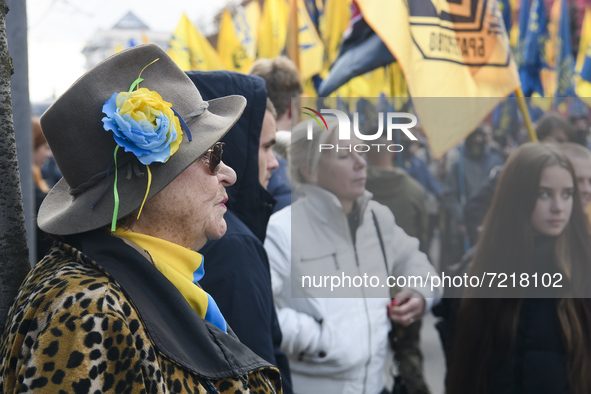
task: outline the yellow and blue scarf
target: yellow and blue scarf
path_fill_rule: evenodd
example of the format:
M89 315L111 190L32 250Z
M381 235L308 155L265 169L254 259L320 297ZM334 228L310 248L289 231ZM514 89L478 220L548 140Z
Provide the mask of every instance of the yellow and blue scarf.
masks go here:
M177 289L183 296L194 310L205 320L215 325L221 330L227 333L227 327L226 322L216 303L210 295L196 284L204 275L204 257L197 252L165 240L154 237L117 228L113 234L124 238L136 244L145 250L151 257L154 265Z

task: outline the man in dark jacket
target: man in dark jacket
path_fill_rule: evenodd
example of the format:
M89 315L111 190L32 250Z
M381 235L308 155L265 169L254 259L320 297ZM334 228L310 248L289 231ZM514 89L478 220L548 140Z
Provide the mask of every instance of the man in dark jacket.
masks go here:
M221 141L225 143L223 161L237 172L237 182L227 189L228 197L226 218L227 228L225 236L214 242L209 242L200 251L204 256L207 275L199 283L213 297L230 326L241 341L258 355L279 368L282 376L284 393L292 393L288 359L280 349L282 337L273 301L268 258L263 245L268 221L276 200L265 190L272 171L278 165L271 148L275 140L275 128L274 109L268 100L264 80L259 77L224 71L201 72L195 71L186 73L199 89L204 99L236 94L245 96L247 100L246 109L234 127Z
M303 91L302 81L297 67L291 60L284 56L280 56L273 59L262 58L255 61L248 74L261 76L265 81L268 96L277 110L277 130L291 133L291 126L298 123L299 105L299 99ZM287 157L277 153L276 157L279 163L278 169L274 170L267 189L277 201L273 212L277 212L292 203L292 189L288 175L289 171Z

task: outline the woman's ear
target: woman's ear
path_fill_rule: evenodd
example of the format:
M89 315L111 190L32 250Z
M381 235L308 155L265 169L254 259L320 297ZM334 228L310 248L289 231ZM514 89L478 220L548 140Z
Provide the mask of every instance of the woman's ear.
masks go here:
M315 185L317 182L317 175L312 172L310 166L306 164L302 164L300 167L299 171L306 183Z

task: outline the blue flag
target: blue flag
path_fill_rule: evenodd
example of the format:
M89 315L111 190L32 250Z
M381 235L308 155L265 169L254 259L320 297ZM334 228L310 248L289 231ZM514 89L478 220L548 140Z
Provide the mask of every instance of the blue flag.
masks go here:
M330 70L329 74L322 82L317 90L319 96L327 96L354 77L358 76L375 69L379 67L385 66L395 61L394 57L381 39L366 22L354 2L350 25L348 30L349 32L344 39L337 57Z
M543 87L540 78L540 72L542 68L546 66L544 44L547 39L547 21L543 0L533 0L529 12L529 16L527 24L527 28L524 35L521 48L521 63L518 67L522 88L524 95L529 97L535 92L544 97Z
M515 95L511 94L508 99L506 99L495 108L492 114L492 116L494 135L498 137L509 135L515 137L519 130L518 113L517 107L515 104Z
M527 31L529 16L529 0L521 0L520 10L519 14L518 25L518 39L515 50L515 61L519 69L524 64L523 55L523 50L525 42L525 36Z
M512 12L510 4L510 0L498 0L499 10L501 11L506 29L508 33L511 31L512 23Z
M557 81L555 95L556 99L555 104L557 105L564 101L559 97L574 96L573 76L574 78L574 58L572 48L570 29L571 28L569 11L568 0L556 0L562 2L561 7L557 41L556 66Z

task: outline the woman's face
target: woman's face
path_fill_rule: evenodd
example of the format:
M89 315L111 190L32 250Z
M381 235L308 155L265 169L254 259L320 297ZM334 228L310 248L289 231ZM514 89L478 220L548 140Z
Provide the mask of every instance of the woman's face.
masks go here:
M345 205L354 201L364 193L366 180L366 160L358 153L353 151L353 146L359 142L354 139L350 141L343 141L339 143L339 152L326 151L322 154L319 165L317 185L332 193ZM347 149L351 146L351 152Z
M214 176L210 170L206 159L202 157L192 164L151 200L147 202L139 220L132 227L132 231L137 231L173 242L194 250L199 250L208 240L221 238L226 230L226 223L223 217L226 211L227 194L224 188L233 184L237 180L234 170L221 162L218 173Z
M559 165L555 165L544 168L541 174L537 200L531 219L532 227L536 233L549 236L556 236L560 235L570 220L573 204L573 198L574 188L573 179L569 171Z
M578 187L581 197L581 201L583 205L583 208L586 212L591 202L591 159L587 158L572 157L568 159L570 160L574 168L577 179L577 183Z

